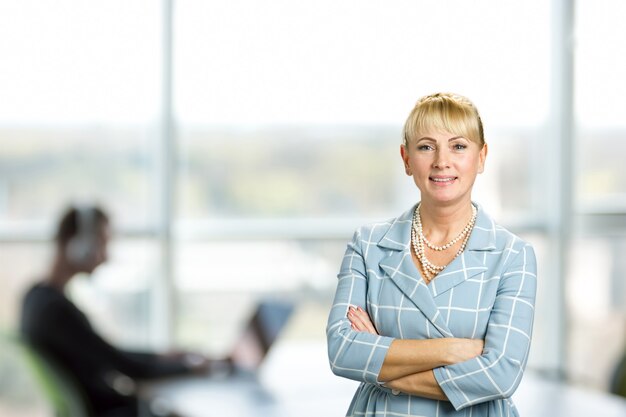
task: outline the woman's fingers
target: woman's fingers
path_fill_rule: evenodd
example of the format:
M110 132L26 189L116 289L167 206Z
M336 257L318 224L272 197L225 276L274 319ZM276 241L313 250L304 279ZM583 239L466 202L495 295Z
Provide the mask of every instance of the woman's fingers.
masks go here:
M364 331L367 329L366 328L360 317L357 313L356 309L354 307L350 307L348 311L347 316L352 325L352 329L359 331Z
M365 326L367 330L368 331L373 334L377 334L377 332L370 318L366 312L360 307L357 308L357 313L361 319Z
M365 331L374 334L378 334L371 320L368 315L363 309L359 307L355 307L351 306L348 311L347 316L351 323L354 330L361 331Z

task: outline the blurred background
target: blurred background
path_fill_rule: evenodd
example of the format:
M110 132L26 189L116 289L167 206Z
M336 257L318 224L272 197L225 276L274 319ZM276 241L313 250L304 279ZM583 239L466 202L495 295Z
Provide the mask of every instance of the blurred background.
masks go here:
M622 23L626 5L622 0L485 1L410 1L244 0L214 1L172 0L97 1L61 0L53 2L0 0L0 330L15 330L21 296L50 263L52 230L59 215L71 202L98 202L110 212L115 229L109 262L90 279L72 283L71 296L88 313L100 331L120 346L156 348L183 347L221 356L230 349L256 299L268 295L290 298L299 306L283 338L294 343L321 344L341 258L354 229L364 223L399 215L420 197L405 175L399 155L400 131L417 98L436 91L453 91L470 97L481 111L490 150L485 173L478 178L474 196L494 218L535 245L539 261L539 291L530 368L592 390L608 390L610 378L626 344L626 172L623 165L626 152L626 28ZM10 365L0 354L0 369Z

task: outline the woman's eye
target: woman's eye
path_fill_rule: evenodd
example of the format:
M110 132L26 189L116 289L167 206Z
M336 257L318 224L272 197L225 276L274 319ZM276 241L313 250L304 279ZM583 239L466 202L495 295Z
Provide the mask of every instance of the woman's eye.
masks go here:
M463 144L456 144L453 146L454 150L463 150L467 148L467 145Z
M426 151L431 150L433 149L431 145L424 144L422 145L418 145L417 149L421 151Z

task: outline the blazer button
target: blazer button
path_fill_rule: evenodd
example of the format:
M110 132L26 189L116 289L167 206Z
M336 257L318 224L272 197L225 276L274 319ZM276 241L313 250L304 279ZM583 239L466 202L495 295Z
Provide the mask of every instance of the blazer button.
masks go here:
M392 389L391 392L394 396L396 396L400 394L400 391L395 389Z

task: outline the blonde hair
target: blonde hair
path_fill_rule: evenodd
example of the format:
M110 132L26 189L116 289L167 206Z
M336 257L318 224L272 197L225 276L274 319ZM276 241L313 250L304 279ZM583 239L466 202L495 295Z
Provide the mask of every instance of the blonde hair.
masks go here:
M482 121L477 109L471 101L465 97L457 94L445 93L436 93L420 98L406 120L403 131L403 145L407 146L410 140L422 133L432 130L441 130L462 136L477 143L482 147L485 143Z

